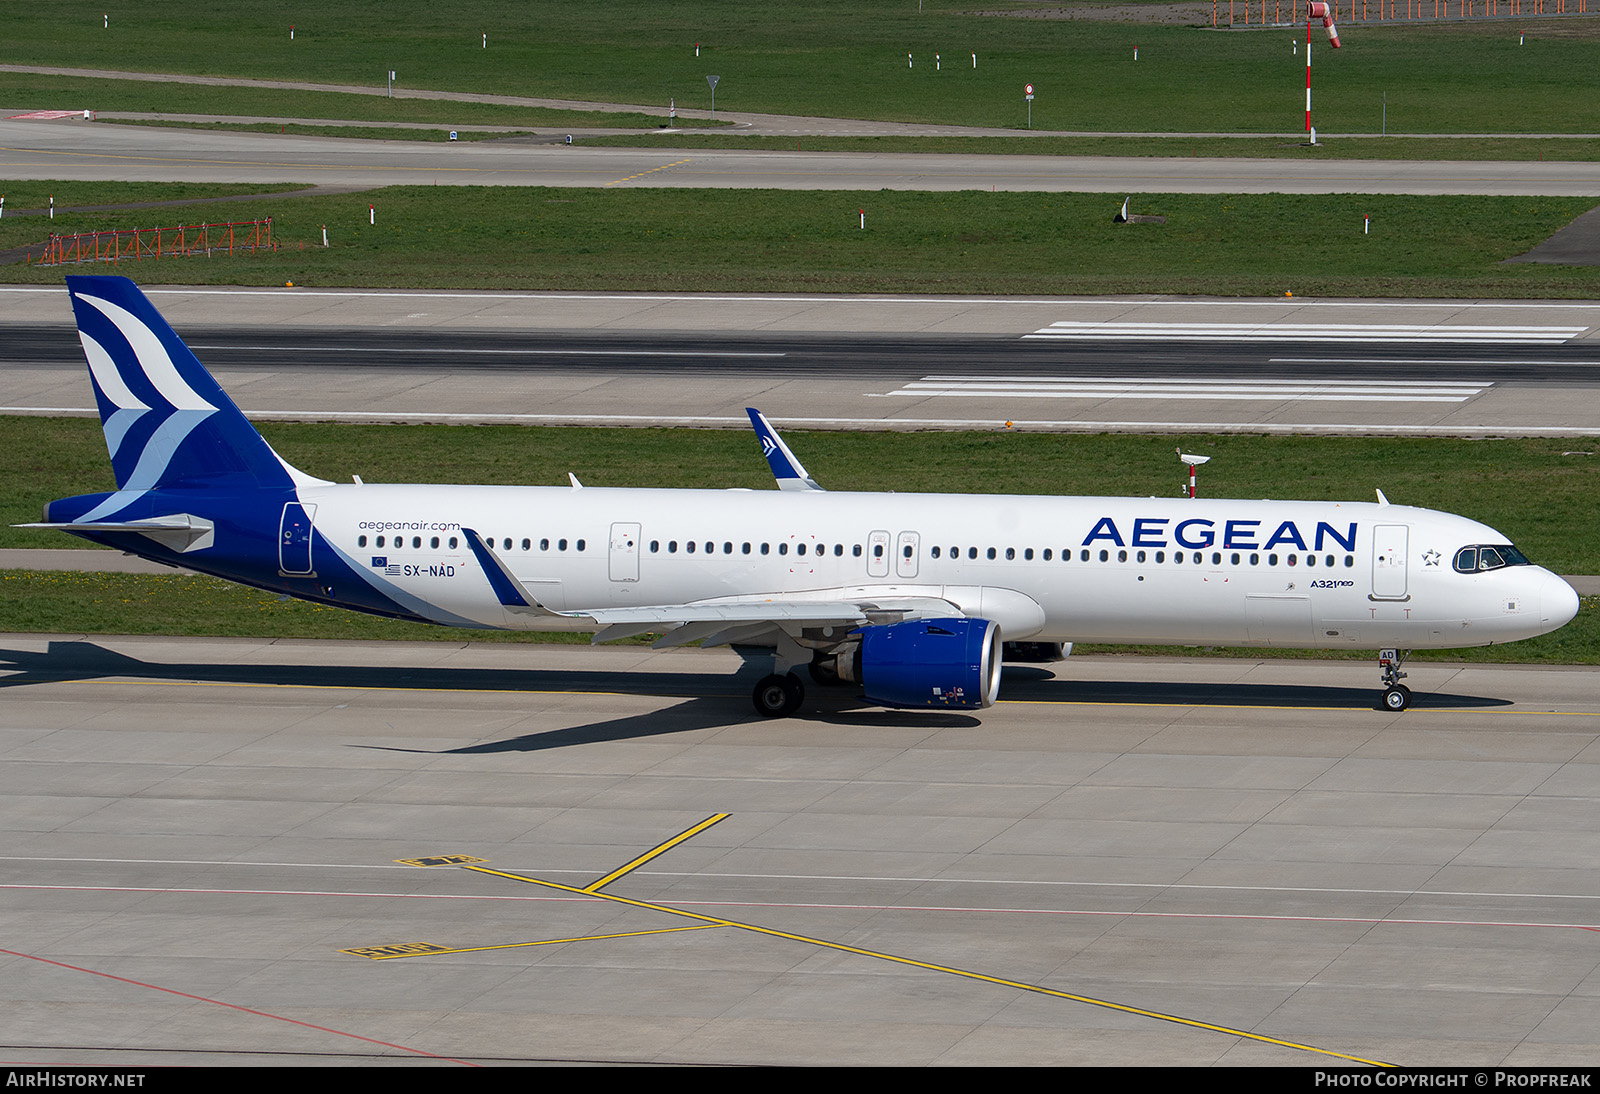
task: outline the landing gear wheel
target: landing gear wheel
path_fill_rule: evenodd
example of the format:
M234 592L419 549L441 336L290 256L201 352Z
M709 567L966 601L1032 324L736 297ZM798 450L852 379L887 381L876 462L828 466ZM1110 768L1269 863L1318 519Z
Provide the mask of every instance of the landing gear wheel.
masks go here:
M1388 688L1383 692L1382 703L1383 709L1397 713L1406 710L1411 702L1411 690L1404 685L1397 685Z
M757 683L752 694L753 703L757 713L768 718L784 717L793 714L801 705L804 699L804 689L798 677L791 673L782 675L770 674Z

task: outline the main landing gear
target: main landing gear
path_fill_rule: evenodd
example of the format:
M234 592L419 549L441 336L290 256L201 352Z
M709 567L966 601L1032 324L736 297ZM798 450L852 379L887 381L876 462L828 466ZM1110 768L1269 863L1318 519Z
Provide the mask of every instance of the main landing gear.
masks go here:
M786 717L796 712L803 703L805 694L804 686L798 676L792 672L781 674L775 673L764 677L756 684L752 696L755 709L760 715L770 718Z
M1381 700L1381 709L1397 713L1405 710L1410 706L1412 698L1411 689L1399 682L1408 675L1399 670L1409 652L1403 653L1393 649L1380 650L1379 665L1383 680L1384 690Z

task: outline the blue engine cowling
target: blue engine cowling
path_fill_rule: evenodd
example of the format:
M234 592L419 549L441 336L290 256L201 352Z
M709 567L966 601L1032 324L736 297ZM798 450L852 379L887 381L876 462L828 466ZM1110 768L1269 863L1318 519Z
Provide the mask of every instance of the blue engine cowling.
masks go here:
M1002 665L998 624L986 619L949 618L913 621L864 628L858 657L859 677L869 701L888 707L974 709L991 706L997 697Z

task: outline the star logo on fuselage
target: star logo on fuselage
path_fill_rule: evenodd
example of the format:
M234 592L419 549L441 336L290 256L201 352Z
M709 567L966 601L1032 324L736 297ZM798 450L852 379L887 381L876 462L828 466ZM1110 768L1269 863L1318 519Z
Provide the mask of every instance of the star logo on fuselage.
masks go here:
M1436 567L1440 564L1441 554L1435 549L1429 548L1422 556L1426 567Z

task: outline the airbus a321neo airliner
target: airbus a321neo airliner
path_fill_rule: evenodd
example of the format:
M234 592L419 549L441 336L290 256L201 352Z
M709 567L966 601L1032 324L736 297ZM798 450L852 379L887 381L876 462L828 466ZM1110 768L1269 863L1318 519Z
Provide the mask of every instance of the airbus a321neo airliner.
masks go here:
M820 684L857 684L868 702L887 707L977 709L996 701L1003 660L1059 660L1074 642L1380 649L1384 709L1408 707L1399 650L1487 645L1537 636L1566 624L1579 605L1571 586L1530 562L1500 532L1457 515L1379 503L1297 502L841 492L819 489L763 418L750 414L783 490L759 491L544 487L345 484L314 478L289 465L266 443L134 284L122 277L68 277L67 282L119 489L49 502L41 525L148 558L311 601L417 622L480 628L596 630L595 641L657 632L657 645L731 645L772 665L752 694L760 715L787 716L803 703L802 667Z

